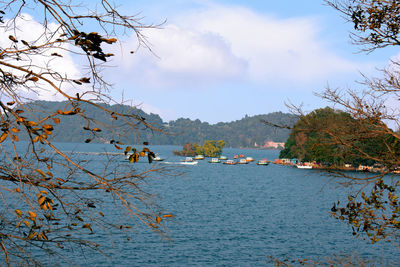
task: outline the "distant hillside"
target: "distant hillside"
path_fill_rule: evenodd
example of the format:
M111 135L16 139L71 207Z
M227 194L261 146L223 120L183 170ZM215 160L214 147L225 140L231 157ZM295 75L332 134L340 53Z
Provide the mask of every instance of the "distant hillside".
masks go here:
M280 142L285 142L289 136L290 130L273 127L264 124L260 120L265 120L278 125L293 125L297 121L297 117L291 114L279 112L275 112L264 115L250 116L246 115L243 119L225 123L221 122L213 125L199 120L193 120L181 118L167 123L162 120L158 114L148 114L139 109L124 105L114 105L109 107L115 111L132 113L145 118L149 122L160 128L164 129L168 134L166 135L152 132L139 127L139 136L135 133L130 132L128 128L124 126L122 121L113 121L110 116L94 110L90 105L80 107L86 111L87 115L104 124L110 124L114 123L115 127L120 127L126 130L126 136L121 141L131 144L140 143L145 140L154 145L182 145L188 142L192 143L195 142L202 144L206 140L216 140L223 139L226 143L226 147L261 147L269 141ZM61 142L82 142L86 139L91 137L89 133L83 129L84 121L77 116L64 116L61 121L54 131L54 141ZM68 103L66 102L37 101L29 104L33 109L51 112L55 111L59 109L63 110ZM93 142L105 142L115 138L110 130L103 130L103 140L93 140ZM36 112L35 116L41 117L46 116Z

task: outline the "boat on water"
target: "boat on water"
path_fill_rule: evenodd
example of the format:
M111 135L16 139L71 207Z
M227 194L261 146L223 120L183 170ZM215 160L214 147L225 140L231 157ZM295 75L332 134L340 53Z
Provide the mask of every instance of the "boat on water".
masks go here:
M226 160L229 159L225 156L221 156L220 155L219 160Z
M232 160L226 160L226 161L222 163L224 164L231 165L235 165L238 163L236 161Z
M259 160L256 164L258 165L262 165L266 166L269 165L269 161L268 163L267 159L261 159L263 160Z
M204 155L197 155L193 158L196 160L203 160L205 158Z
M255 159L251 157L246 157L246 161L248 162L252 162L256 160Z
M196 161L187 162L185 161L181 161L183 162L179 162L179 164L186 165L196 165L199 163Z
M241 158L238 163L239 164L248 164L249 163L245 158Z
M312 169L312 166L310 165L296 165L297 168L302 169Z
M187 157L183 160L181 161L183 162L194 162L194 159L191 157Z
M211 163L220 163L221 161L217 158L213 158L209 161L207 162Z
M164 161L165 159L160 157L160 156L157 155L157 156L153 158L153 161Z

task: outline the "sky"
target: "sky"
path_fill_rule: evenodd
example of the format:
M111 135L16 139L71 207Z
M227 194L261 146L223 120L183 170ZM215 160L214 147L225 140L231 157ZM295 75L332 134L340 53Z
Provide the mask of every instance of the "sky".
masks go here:
M112 51L116 56L107 64L112 67L105 69L103 75L115 86L111 94L115 98L140 107L147 112L159 114L165 122L181 118L199 119L210 123L227 122L241 119L246 115L250 116L278 111L288 112L287 104L302 105L305 112L330 105L314 94L323 91L326 86L357 89L360 85L356 81L362 80L360 73L371 75L379 75L377 68L384 68L392 57L397 56L398 52L393 49L385 49L368 54L360 53L360 47L351 44L348 34L352 29L352 25L344 20L339 13L319 0L246 1L242 0L161 0L114 0L122 14L138 14L144 24L163 24L157 29L147 29L142 31L151 46L152 52L142 47L138 49L135 35L127 35L119 38L120 42Z

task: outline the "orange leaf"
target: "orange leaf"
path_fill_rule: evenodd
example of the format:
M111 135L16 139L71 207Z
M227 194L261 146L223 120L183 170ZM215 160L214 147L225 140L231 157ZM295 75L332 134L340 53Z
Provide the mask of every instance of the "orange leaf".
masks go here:
M60 119L58 118L53 118L54 123L59 124L60 123Z
M43 128L49 131L53 131L54 130L53 126L49 124L46 124L42 126Z
M32 218L36 218L37 214L35 212L29 211L28 212L29 216Z
M27 79L28 80L32 80L30 81L37 82L39 79L37 77L34 76Z
M46 178L46 174L40 169L36 169L37 172L45 178Z
M1 143L7 138L8 134L9 133L4 132L0 137L0 143Z
M26 125L29 126L35 126L39 125L35 122L33 121L30 121L26 122Z
M15 211L18 216L19 217L23 215L21 214L23 214L21 210L17 209Z

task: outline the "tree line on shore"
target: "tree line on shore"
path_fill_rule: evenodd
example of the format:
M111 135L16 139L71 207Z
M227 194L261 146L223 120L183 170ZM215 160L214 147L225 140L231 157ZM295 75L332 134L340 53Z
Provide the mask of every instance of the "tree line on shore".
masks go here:
M372 165L376 163L380 163L385 159L385 167L393 170L398 164L397 158L400 156L400 142L395 136L390 134L390 132L383 134L378 123L370 123L366 124L364 120L355 118L346 112L326 107L314 111L300 118L293 128L283 150L280 153L280 158L296 158L302 161L322 163L326 165L341 166L345 164L350 164L354 166L363 165Z
M164 122L159 115L151 113L149 114L140 109L126 105L115 105L99 104L106 108L118 112L122 112L132 114L138 118L142 118L148 123L163 131L161 132L154 131L140 122L136 126L138 131L133 134L129 127L125 126L125 121L121 120L114 120L110 114L96 110L90 105L83 103L82 108L86 114L103 125L107 125L110 127L103 127L101 135L88 131L85 127L87 123L81 117L67 117L54 129L53 136L53 141L60 142L80 142L105 143L117 138L113 133L117 128L120 135L119 140L127 144L141 144L143 140L148 141L150 145L183 145L187 143L195 143L202 144L209 140L224 140L227 147L262 147L267 141L281 142L285 142L289 135L290 129L278 128L260 123L260 121L267 121L282 125L293 125L297 121L298 117L292 114L279 112L275 112L263 115L250 116L246 116L242 119L231 122L220 122L216 124L211 124L197 120L182 118L168 122ZM49 114L58 110L64 110L68 103L66 102L44 101L35 101L28 105L34 110L46 110ZM39 114L31 114L32 118Z

